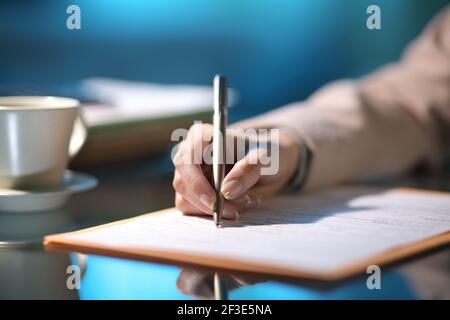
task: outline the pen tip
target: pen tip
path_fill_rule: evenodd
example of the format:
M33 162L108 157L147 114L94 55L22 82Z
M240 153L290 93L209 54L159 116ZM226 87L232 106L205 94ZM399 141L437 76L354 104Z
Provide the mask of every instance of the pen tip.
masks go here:
M216 213L218 212L214 212L213 216L215 225L217 226L215 227L219 227L220 223L218 214Z

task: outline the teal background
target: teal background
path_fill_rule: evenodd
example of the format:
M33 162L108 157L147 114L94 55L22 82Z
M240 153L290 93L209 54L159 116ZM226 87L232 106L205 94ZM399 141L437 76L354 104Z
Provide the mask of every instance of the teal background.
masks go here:
M0 1L0 83L29 83L66 85L87 77L100 76L167 83L209 84L215 72L226 74L240 95L238 107L231 114L231 119L240 119L306 97L323 84L335 79L346 77L358 77L399 58L404 47L419 34L429 19L449 2L442 0L317 0L313 1L261 0L162 0L140 1L136 0L14 1ZM371 4L380 5L382 14L382 30L367 30L366 25L366 8ZM75 31L66 29L66 9L69 4L78 4L81 9L82 29Z

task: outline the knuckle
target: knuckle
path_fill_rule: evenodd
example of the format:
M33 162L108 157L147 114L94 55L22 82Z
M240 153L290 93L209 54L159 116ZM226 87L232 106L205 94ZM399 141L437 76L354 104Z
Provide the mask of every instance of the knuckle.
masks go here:
M246 158L245 161L244 165L247 166L252 167L256 166L257 167L261 165L261 161L267 154L267 152L263 149L255 149L250 152Z
M183 152L180 148L175 155L172 161L175 167L178 167L184 162L182 161L183 157Z
M244 175L249 174L253 174L253 171L259 168L260 164L257 158L249 157L248 157L244 159L240 162L239 169Z
M180 193L182 192L184 188L183 187L183 182L181 178L177 175L176 174L173 180L172 185L175 190Z
M185 202L184 198L178 195L177 195L175 199L175 205L177 209L182 210L185 206Z

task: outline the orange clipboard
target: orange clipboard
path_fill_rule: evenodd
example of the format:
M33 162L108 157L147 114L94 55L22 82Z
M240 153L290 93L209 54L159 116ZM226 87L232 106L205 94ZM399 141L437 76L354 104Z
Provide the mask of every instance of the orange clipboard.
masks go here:
M314 272L287 268L266 264L241 261L231 258L221 258L183 252L167 252L150 248L122 247L112 246L73 239L66 236L107 228L146 216L164 214L174 210L171 208L142 215L132 218L77 231L47 236L43 239L45 246L50 249L76 252L155 262L160 262L179 265L192 265L234 272L242 272L250 274L288 278L298 278L310 280L331 281L337 281L366 272L367 266L372 265L384 266L423 253L428 250L444 246L450 244L450 231L430 237L418 242L413 242L406 245L398 246L367 258L349 263L342 268L336 269L331 272ZM412 192L435 192L401 188L401 190Z

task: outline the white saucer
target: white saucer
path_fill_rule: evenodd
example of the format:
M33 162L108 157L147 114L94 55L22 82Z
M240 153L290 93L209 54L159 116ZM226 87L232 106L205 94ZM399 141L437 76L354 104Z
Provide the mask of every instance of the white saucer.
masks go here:
M52 210L36 212L23 212L19 213L15 212L0 212L0 250L10 248L18 248L42 246L42 240L45 235L70 231L74 228L72 217L69 212L68 212L63 209Z
M61 207L68 199L71 194L82 192L95 188L97 185L97 179L89 175L68 170L65 172L63 185L59 188L31 191L4 189L0 189L0 212L30 212L50 210Z

